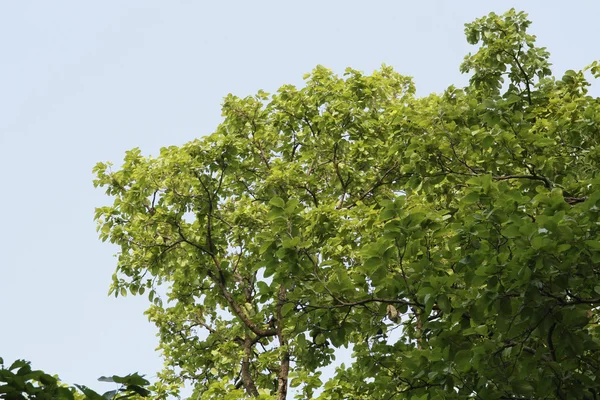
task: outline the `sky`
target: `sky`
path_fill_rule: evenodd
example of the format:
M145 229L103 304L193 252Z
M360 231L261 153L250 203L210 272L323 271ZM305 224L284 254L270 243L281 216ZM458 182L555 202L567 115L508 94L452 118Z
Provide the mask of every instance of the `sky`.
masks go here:
M463 34L464 24L491 11L501 13L512 7L528 12L540 45L548 47L555 73L582 68L600 57L599 1L584 1L377 1L259 1L140 0L66 1L0 0L0 211L0 356L9 362L20 357L32 361L33 367L59 374L62 380L108 390L95 381L101 375L140 372L152 377L162 364L156 349L156 331L143 314L148 304L145 297L106 297L116 263L116 247L98 240L93 219L94 208L109 204L110 199L92 185L92 168L98 161L113 161L118 166L126 150L139 146L145 154L156 154L162 146L179 145L213 132L221 120L220 105L225 94L252 95L260 89L272 92L285 83L302 85L302 75L321 64L341 74L347 66L370 73L384 63L415 79L419 96L442 91L451 84L462 86L469 79L459 73L459 64L472 47L467 44ZM592 93L600 95L597 83Z

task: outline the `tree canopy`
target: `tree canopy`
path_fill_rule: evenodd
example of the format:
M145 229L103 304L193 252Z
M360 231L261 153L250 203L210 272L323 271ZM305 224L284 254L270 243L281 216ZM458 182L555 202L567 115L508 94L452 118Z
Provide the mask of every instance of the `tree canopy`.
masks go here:
M525 13L511 10L501 16L492 13L465 26L467 40L478 48L464 59L460 70L471 75L465 88L450 87L442 93L417 98L413 81L385 66L370 75L348 68L342 77L320 66L306 76L303 88L285 84L273 96L261 91L251 97L226 96L222 107L224 119L214 133L180 146L164 147L157 157L143 156L138 148L128 151L121 167L114 170L109 162L95 165L95 185L105 188L113 203L97 209L100 237L121 247L110 293L147 295L151 305L146 314L157 325L166 368L159 374L158 397L177 394L183 382L191 384L197 399L285 398L354 399L596 399L600 397L600 280L600 176L600 100L588 95L586 75L600 76L600 63L553 77L546 48L537 47ZM336 349L351 347L354 361L337 369L335 377L323 383L317 370L332 363Z

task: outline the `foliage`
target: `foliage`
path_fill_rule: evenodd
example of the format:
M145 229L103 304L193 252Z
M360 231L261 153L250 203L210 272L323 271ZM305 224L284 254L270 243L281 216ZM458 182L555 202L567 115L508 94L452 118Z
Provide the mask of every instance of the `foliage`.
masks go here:
M348 68L343 78L320 66L307 76L304 88L285 85L272 97L263 92L245 99L229 95L223 103L224 121L213 134L178 147L163 148L157 158L143 156L138 148L127 152L120 170L99 162L94 185L104 187L115 202L96 211L101 238L121 246L111 294L147 294L151 304L147 315L157 325L166 366L160 380L172 387L191 381L196 399L285 398L290 385L300 398L341 399L593 399L600 397L600 328L598 319L600 258L599 100L588 95L585 71L567 71L561 79L551 75L548 51L536 46L525 14L511 10L502 16L492 14L466 25L467 41L480 47L465 58L460 70L471 75L469 86L418 98L412 81L386 66L369 76ZM331 364L336 348L353 347L354 363L339 368L334 378L323 384L316 369ZM597 77L600 69L596 62L587 69ZM399 340L388 336L397 328Z
M40 370L32 370L30 362L22 360L18 360L11 364L8 368L4 366L4 361L0 357L0 398L8 400L25 400L29 399L44 400L100 400L139 399L148 397L152 394L146 387L150 383L137 373L124 376L101 377L99 381L116 383L120 385L117 389L109 391L101 395L86 386L80 385L70 387L61 383L57 377L48 374Z

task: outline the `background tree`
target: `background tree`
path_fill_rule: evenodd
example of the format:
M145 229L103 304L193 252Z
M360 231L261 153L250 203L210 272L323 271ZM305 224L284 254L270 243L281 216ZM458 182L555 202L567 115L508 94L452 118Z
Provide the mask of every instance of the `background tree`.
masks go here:
M169 386L192 382L195 398L286 398L289 385L298 389L298 398L312 398L320 387L320 399L431 399L598 398L600 394L598 323L600 243L598 157L600 102L587 95L585 72L567 71L561 79L552 77L546 49L536 47L525 14L512 10L501 16L492 14L466 25L467 39L479 49L465 58L461 71L472 74L469 86L417 99L412 81L386 66L369 76L348 68L343 78L320 66L307 76L305 87L284 86L272 97L263 92L243 99L229 95L223 105L224 121L213 134L179 147L163 148L157 158L143 157L137 148L128 152L121 168L113 172L109 163L98 163L95 183L115 199L112 205L97 209L100 235L121 247L111 290L116 295L149 293L149 318L157 325L166 366L159 379ZM353 344L355 362L323 385L316 369L331 363L335 349ZM402 331L399 341L386 337L392 328ZM600 70L596 62L587 68L598 77Z
M149 382L137 373L121 376L101 377L98 381L114 383L119 385L116 389L108 391L101 395L95 391L83 385L69 386L61 382L57 377L40 370L32 370L30 362L23 360L17 360L8 366L4 366L4 361L0 356L0 398L8 400L105 400L140 399L150 397L153 393L147 389Z

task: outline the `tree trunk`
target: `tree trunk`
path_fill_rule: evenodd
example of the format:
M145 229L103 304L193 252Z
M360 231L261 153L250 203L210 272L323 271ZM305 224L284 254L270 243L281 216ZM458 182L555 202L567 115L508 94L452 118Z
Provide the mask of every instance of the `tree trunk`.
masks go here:
M254 397L258 397L259 393L255 385L252 377L250 371L250 362L252 354L252 343L251 339L247 333L244 342L244 356L242 362L241 374L241 378L242 382L247 394Z
M288 380L290 361L290 355L287 346L287 340L283 334L283 318L281 310L286 298L286 288L281 284L278 298L277 315L277 334L280 348L284 348L280 364L280 369L278 379L277 400L286 400L287 396Z

